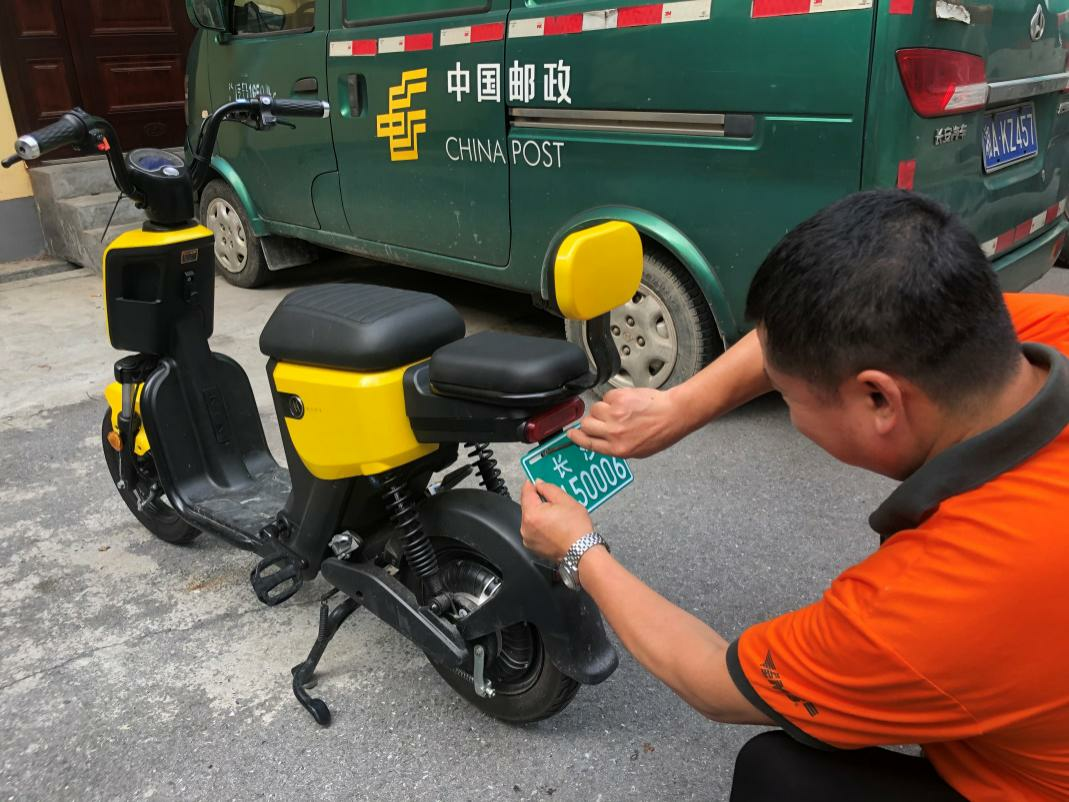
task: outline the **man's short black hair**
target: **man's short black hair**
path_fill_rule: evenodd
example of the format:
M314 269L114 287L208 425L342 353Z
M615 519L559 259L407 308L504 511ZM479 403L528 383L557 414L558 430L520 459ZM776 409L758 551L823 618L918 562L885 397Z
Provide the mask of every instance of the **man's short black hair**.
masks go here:
M764 329L768 361L781 371L806 380L825 391L835 391L845 379L866 369L877 369L911 380L942 406L959 407L1006 383L1015 369L1022 352L993 270L974 238L958 218L939 205L916 194L895 190L877 190L853 194L827 207L788 233L767 256L754 277L747 299L747 316Z

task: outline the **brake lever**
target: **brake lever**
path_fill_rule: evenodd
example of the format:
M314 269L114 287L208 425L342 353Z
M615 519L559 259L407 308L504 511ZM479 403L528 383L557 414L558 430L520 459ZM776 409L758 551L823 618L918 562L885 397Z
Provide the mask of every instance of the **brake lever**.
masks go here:
M281 122L269 109L270 108L261 103L259 115L260 126L260 130L268 130Z
M269 112L264 112L260 114L255 114L243 113L229 117L231 121L238 122L245 126L258 131L262 131L269 130L277 125L282 125L292 129L296 129L295 125L287 121L279 119Z
M260 119L259 115L255 114L242 113L231 117L229 121L237 122L244 126L256 131L261 131L266 130L273 125L273 121L264 121Z
M0 164L5 169L9 168L21 160L21 157L17 153L11 155L3 160Z

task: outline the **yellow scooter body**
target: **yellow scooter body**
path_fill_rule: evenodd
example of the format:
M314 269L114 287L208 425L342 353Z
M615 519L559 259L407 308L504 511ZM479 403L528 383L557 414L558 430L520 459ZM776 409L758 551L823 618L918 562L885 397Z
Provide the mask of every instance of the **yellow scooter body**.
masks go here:
M285 416L285 427L300 458L314 477L329 480L376 474L407 464L436 450L437 444L424 444L417 441L406 413L402 381L410 365L379 372L358 372L278 362L273 369L274 392L301 399L300 416Z
M107 334L113 347L120 350L153 354L167 353L174 332L175 321L187 311L190 298L194 298L202 312L205 335L210 336L213 324L214 294L214 236L210 229L198 224L181 229L164 231L131 230L122 234L106 248L102 262L104 301Z
M185 305L189 293L206 294L201 300L201 308L208 310L208 329L210 333L214 297L213 248L214 234L201 224L181 229L165 231L130 230L120 235L106 249L102 260L103 290L106 332L113 347L134 352L157 353L164 351L179 304ZM115 381L105 389L105 397L110 407L113 427L118 432L118 418L122 402L122 386ZM144 428L140 427L135 438L135 454L147 454L150 447ZM141 385L135 394L135 412L140 416Z

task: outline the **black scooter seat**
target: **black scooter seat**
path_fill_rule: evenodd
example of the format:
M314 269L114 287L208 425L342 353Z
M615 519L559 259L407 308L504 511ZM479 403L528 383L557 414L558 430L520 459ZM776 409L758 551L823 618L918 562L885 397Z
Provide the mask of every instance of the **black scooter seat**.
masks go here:
M486 331L445 345L434 352L429 365L429 380L434 393L444 396L500 403L552 402L589 388L594 383L586 354L579 346L569 342L545 338Z
M409 364L430 356L437 348L465 336L464 320L451 304L431 294L365 284L327 284L295 290L278 305L262 331L260 342L260 352L281 361L358 371L382 371Z

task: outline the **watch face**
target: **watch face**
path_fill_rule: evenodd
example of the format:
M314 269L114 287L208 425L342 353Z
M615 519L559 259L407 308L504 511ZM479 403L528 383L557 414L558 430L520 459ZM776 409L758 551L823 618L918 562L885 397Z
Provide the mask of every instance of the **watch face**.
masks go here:
M558 571L565 586L571 590L577 590L579 586L577 571L572 567L568 561L561 561Z

